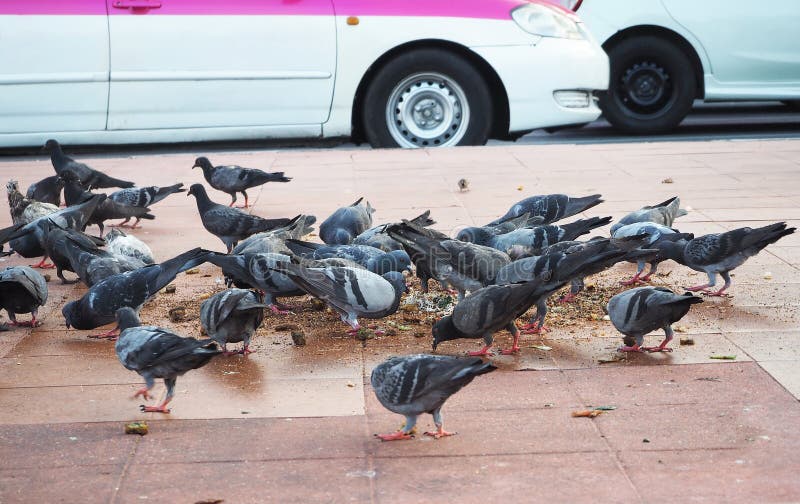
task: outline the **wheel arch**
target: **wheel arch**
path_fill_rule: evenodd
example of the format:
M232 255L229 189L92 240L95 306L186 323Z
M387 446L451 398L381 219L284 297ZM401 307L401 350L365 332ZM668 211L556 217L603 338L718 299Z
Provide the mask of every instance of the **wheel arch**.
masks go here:
M357 142L365 142L362 115L362 109L366 92L379 70L400 54L417 49L440 49L452 52L467 59L477 70L485 80L490 89L493 108L492 126L490 132L490 138L505 138L509 136L510 113L507 92L499 76L488 62L480 56L465 46L454 42L437 39L422 39L399 45L385 52L368 67L357 87L353 100L352 114L351 119L353 140Z
M695 96L700 99L704 98L705 91L704 82L704 72L702 63L699 56L691 43L684 37L680 34L670 29L656 25L639 25L627 28L616 33L602 44L603 49L608 53L616 45L625 40L642 36L658 37L674 44L688 57L692 64L692 68L695 75L696 87Z

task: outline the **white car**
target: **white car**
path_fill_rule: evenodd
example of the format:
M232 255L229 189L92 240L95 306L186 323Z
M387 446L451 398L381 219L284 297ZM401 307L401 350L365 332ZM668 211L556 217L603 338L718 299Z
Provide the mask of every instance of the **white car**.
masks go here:
M800 101L800 3L796 0L763 3L745 0L563 0L561 4L576 11L610 56L611 76L608 93L600 96L600 105L606 118L612 125L627 132L642 133L664 132L678 125L690 110L694 99L709 101Z
M348 137L367 140L374 146L428 147L485 143L489 137L512 138L534 129L590 122L600 115L592 93L608 86L608 59L572 12L541 0L173 0L3 0L0 4L0 147L40 145L50 137L69 144L139 143L241 139Z

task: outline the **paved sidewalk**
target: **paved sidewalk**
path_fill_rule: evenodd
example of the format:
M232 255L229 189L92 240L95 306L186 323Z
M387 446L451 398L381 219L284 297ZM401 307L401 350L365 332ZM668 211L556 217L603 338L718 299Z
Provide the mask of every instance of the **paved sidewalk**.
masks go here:
M449 439L380 443L371 434L395 429L403 419L381 408L368 385L370 369L388 355L430 351L430 337L384 337L363 343L346 337L333 315L320 313L331 334L309 340L308 347L293 347L288 333L273 329L284 320L270 315L254 341L255 355L221 358L179 379L172 412L167 418L137 412L139 401L129 399L141 379L118 364L111 343L87 339L85 331L66 330L59 310L65 301L82 295L84 287L49 282L50 298L41 313L45 325L33 331L16 328L0 335L0 503L25 502L309 502L779 502L800 502L800 372L797 339L800 329L800 233L781 240L735 271L731 298L707 299L678 324L695 345L674 344L673 354L636 355L606 365L621 340L607 321L587 319L543 337L524 337L521 356L494 358L500 368L461 391L444 406L445 426L461 433ZM618 218L633 209L678 195L691 213L675 222L681 230L700 234L783 220L797 227L800 215L800 140L569 146L509 146L425 151L337 150L274 151L216 154L211 161L287 171L291 184L271 184L251 193L255 214L272 217L311 213L323 219L335 208L365 195L376 209L375 222L408 218L430 208L438 229L453 234L461 226L486 223L527 195L557 192L579 195L602 193L606 201L588 214ZM135 232L163 260L197 245L223 252L222 243L202 229L193 199L177 194L154 206L156 219ZM151 156L79 158L93 167L144 185L201 182L201 170L191 170L195 155L163 154ZM219 270L206 264L197 275L180 275L175 296L161 295L141 312L145 323L165 325L185 335L199 335L198 320L172 324L161 307L193 300L215 288ZM3 179L18 178L22 189L53 172L48 159L0 160ZM699 283L704 276L665 262L655 282L675 287ZM571 411L597 405L618 406L595 419L571 418ZM147 418L151 433L143 437L122 434L125 422ZM613 282L632 273L632 265L620 265L597 281ZM445 354L476 349L475 340L442 345ZM1 198L0 227L10 224L6 202ZM458 192L457 179L469 178L471 191ZM711 355L737 355L734 361L711 360ZM1 266L32 262L10 257ZM226 203L229 196L213 191L211 198ZM419 421L423 431L433 424L427 416Z

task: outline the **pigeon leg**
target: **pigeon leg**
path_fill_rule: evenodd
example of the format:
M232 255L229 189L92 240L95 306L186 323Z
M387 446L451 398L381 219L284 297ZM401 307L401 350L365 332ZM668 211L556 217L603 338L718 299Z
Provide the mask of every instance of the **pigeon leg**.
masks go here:
M416 422L416 416L406 416L406 422L402 429L401 429L396 432L388 434L375 434L375 436L383 441L390 441L411 439L414 437L411 433L415 426Z
M617 348L618 353L619 352L642 352L644 351L643 347L642 347L637 343L632 346L628 346L624 345Z
M637 261L637 271L635 275L629 280L625 281L621 281L620 284L627 286L633 285L640 281L640 277L645 265L644 261Z
M502 355L511 355L515 354L519 352L520 348L518 344L519 340L519 331L514 322L513 321L506 327L512 335L513 339L512 348L500 350ZM437 426L441 429L440 424L437 424Z
M46 264L48 258L47 256L43 256L40 262L34 265L30 266L34 268L46 269L50 269L55 268L55 264Z
M236 192L235 192L231 194L232 198L232 200L229 206L229 207L233 207L235 202L236 202L237 198L236 196Z
M649 281L652 275L655 274L657 269L658 263L652 261L650 269L646 275L640 278L640 280L645 282Z
M730 276L728 272L721 272L720 274L725 282L722 288L716 291L705 292L706 295L711 296L731 296L723 291L728 289L731 284L731 280Z
M558 301L560 303L564 303L571 302L576 298L578 293L579 293L584 289L584 285L583 278L579 278L572 281L569 293L561 297Z
M20 322L16 320L15 314L9 313L10 323L11 326L22 327L29 327L34 328L42 325L41 321L37 321L34 313L32 313L32 318L30 321Z
M649 352L671 352L674 350L666 346L673 338L674 334L671 326L664 327L665 335L665 339L661 342L659 346L655 347L641 347L642 350Z
M716 273L708 272L708 283L701 285L693 286L685 288L687 291L698 292L696 291L708 292L710 288L716 286Z
M443 423L441 415L441 408L437 408L432 414L433 415L434 423L437 428L437 431L431 432L425 432L424 435L433 437L435 439L439 439L443 437L452 436L457 434L457 432L448 432L443 429Z
M245 198L245 203L243 207L240 208L248 208L249 206L249 201L247 193L243 190L244 191L241 191Z
M174 393L174 389L176 381L176 378L165 378L164 381L167 388L167 392L166 396L164 400L160 405L156 406L147 406L143 405L139 407L142 412L149 412L170 413L170 409L166 408L167 404L172 400Z
M64 277L63 270L60 268L57 269L57 274L58 278L60 278L62 282L62 284L72 284L76 283L81 279L77 278L73 280L68 280Z
M575 293L569 292L569 293L561 297L558 301L560 303L566 303L571 302L576 299L577 295Z
M492 344L489 344L484 346L481 350L468 352L468 355L471 356L485 357L495 355L490 351L491 345Z
M119 335L119 328L115 326L115 328L103 333L92 335L88 335L87 338L100 339L108 339L112 341L115 341Z
M130 216L123 221L117 224L110 224L110 227L126 227L127 224L130 220Z
M280 309L276 304L271 304L270 306L270 310L271 310L273 314L280 315L287 315L291 313L291 311L285 310Z
M141 219L138 217L136 217L136 219L134 223L130 226L130 229L139 229L142 227L138 225Z
M138 390L136 392L133 396L133 398L137 398L141 395L144 400L148 400L154 397L148 393L152 388L154 386L154 382L153 378L149 376L145 376L145 386Z

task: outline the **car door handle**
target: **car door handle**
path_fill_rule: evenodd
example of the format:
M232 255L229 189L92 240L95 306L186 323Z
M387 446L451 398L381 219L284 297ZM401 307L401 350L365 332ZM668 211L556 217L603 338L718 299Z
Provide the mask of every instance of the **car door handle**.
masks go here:
M114 8L123 9L155 9L161 7L161 1L155 0L116 0L112 3Z

